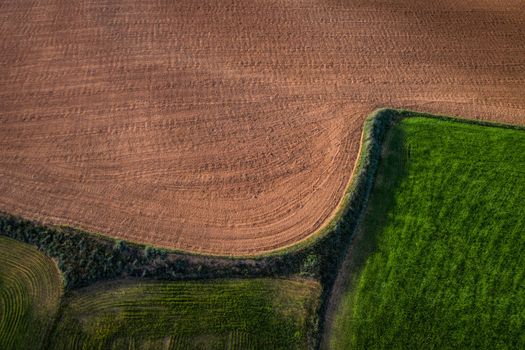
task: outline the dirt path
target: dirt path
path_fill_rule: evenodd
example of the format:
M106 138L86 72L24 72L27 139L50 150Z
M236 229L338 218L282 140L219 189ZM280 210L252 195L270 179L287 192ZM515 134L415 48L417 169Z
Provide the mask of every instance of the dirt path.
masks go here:
M329 342L335 320L335 316L345 291L347 287L350 270L354 262L354 251L355 247L363 235L362 230L359 230L355 235L350 244L344 260L339 270L330 295L325 313L323 333L321 340L321 349L329 349L330 346Z
M271 0L265 1L219 0L144 1L124 0L117 2L48 0L4 1L0 3L0 210L43 221L77 226L120 238L179 249L218 254L255 254L296 243L321 227L333 213L344 192L359 149L359 137L366 114L377 107L389 106L525 124L525 6L522 0L489 1L359 0Z

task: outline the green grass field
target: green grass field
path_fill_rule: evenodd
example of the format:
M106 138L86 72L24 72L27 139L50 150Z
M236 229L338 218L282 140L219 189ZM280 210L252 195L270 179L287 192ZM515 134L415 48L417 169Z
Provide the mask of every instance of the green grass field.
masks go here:
M11 349L40 349L44 342L51 328L54 317L58 309L60 298L62 294L62 287L59 272L53 261L31 246L0 236L0 349L6 350Z
M525 349L525 131L515 130L418 117L401 120L389 133L368 208L352 253L352 268L332 330L331 347L337 349Z
M50 344L52 349L261 349L304 349L307 345L307 332L316 309L320 290L318 283L307 280L261 279L246 279L203 282L146 282L128 281L97 284L66 296L61 317Z

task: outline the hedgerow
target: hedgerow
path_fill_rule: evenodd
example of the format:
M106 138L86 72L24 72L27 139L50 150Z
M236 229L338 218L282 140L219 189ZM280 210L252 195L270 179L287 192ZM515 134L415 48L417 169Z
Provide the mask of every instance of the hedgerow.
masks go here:
M342 209L322 235L310 244L278 254L251 258L219 257L181 253L114 239L66 226L49 226L5 213L0 213L0 234L31 244L55 260L63 274L64 284L66 290L82 287L97 281L117 278L138 277L166 280L176 280L253 277L286 277L296 275L318 279L323 287L320 306L316 314L316 319L311 321L310 347L315 348L318 344L322 321L327 298L337 274L337 270L351 240L352 235L368 199L381 153L381 146L387 130L402 115L398 111L384 109L376 112L367 119L364 127L362 149L350 188L344 195Z

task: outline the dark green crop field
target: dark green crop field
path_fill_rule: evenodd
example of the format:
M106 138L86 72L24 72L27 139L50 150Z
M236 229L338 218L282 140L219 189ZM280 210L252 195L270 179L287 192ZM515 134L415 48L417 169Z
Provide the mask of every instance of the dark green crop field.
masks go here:
M97 283L85 288L69 292L66 296L62 296L63 289L59 271L54 262L30 245L0 236L0 349L90 349L304 349L314 342L317 311L321 289L317 281L306 279L285 279L269 278L174 282L146 280L119 280Z
M50 331L54 317L58 309L60 298L62 294L62 287L59 272L53 261L31 246L0 236L0 349L6 350L11 349L40 349Z
M307 329L311 329L320 291L319 283L308 280L261 279L246 279L242 280L220 280L205 282L160 282L128 281L101 283L74 292L65 298L62 314L50 343L50 349L263 349L306 349L308 340Z
M377 177L367 210L350 257L353 262L346 288L333 328L331 344L334 349L525 349L525 131L420 117L402 120L389 131Z

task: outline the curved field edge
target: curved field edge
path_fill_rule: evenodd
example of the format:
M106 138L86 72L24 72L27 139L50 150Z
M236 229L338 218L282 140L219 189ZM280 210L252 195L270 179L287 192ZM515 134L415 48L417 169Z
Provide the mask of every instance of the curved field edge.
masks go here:
M320 292L320 283L305 279L245 279L177 282L122 280L99 283L70 293L65 299L60 318L49 343L49 349L64 349L129 348L127 347L170 349L178 346L212 349L251 349L262 348L305 349L315 341L310 334L311 324Z
M521 130L525 130L524 126L513 124L509 124L466 118L459 116L450 116L420 112L404 109L380 108L370 113L363 126L358 157L344 193L333 213L320 228L302 239L286 246L256 255L251 257L261 257L293 253L315 244L338 228L338 226L353 209L365 207L372 186L382 146L386 133L392 126L403 118L418 117L432 118L442 120L454 121L468 124ZM244 256L237 257L242 259Z
M482 344L488 344L487 342L495 341L490 345L495 347L505 345L510 347L512 342L519 341L516 337L512 338L511 333L516 335L516 325L519 328L519 317L508 310L509 312L504 314L512 318L503 321L490 313L482 315L474 312L472 310L484 310L485 314L488 307L492 312L498 311L501 317L501 306L511 307L510 300L515 300L514 310L519 309L519 295L524 296L522 287L513 293L507 289L508 287L501 287L502 284L508 285L508 272L510 272L510 285L519 286L519 273L517 275L511 271L519 272L519 267L516 269L516 261L518 266L520 266L520 254L516 254L516 249L519 251L523 247L523 237L520 238L520 221L523 229L523 206L511 206L513 209L510 211L507 204L507 209L499 209L499 205L492 205L494 201L502 201L501 204L513 198L507 194L514 193L514 201L523 189L523 181L520 187L514 187L517 180L520 177L519 164L523 165L523 157L519 158L518 155L523 145L524 136L524 127L456 119L444 116L430 116L422 113L400 111L400 116L418 117L403 123L403 129L408 128L406 140L401 127L396 128L395 136L389 135L384 147L385 155L376 177L377 183L371 196L369 205L362 224L357 228L354 241L339 273L338 280L335 285L330 303L329 312L327 315L323 345L327 348L330 341L334 342L333 345L338 344L341 345L341 334L348 334L348 328L341 329L342 313L340 312L335 316L332 314L343 305L346 311L346 318L349 318L348 309L354 310L356 306L350 306L357 301L357 288L366 294L361 294L360 301L363 302L367 296L380 293L375 291L386 288L385 285L392 287L392 282L396 289L407 290L408 307L410 311L410 318L421 318L416 324L407 325L395 318L402 318L407 315L399 312L394 300L393 305L389 302L388 296L394 295L392 290L384 293L391 293L380 299L383 301L377 300L368 307L361 305L361 309L366 308L366 316L360 318L352 312L352 319L360 320L361 323L354 322L354 336L359 329L373 339L375 335L377 341L379 336L385 347L396 347L396 345L405 347L422 347L411 342L424 341L425 347L430 347L433 341L438 348L451 346L450 342L457 341L460 347L471 345L478 349L481 344L473 345L482 338ZM467 235L468 245L460 249L460 255L463 256L463 251L469 251L469 257L480 243L483 246L492 242L489 248L492 249L492 257L496 251L493 261L489 265L492 270L497 270L498 266L503 266L503 271L498 272L497 287L494 287L491 293L499 292L490 297L500 296L503 304L497 306L491 304L490 299L475 303L475 307L471 310L468 305L470 305L468 287L471 280L466 275L464 279L462 277L461 288L462 294L458 296L457 301L460 304L456 305L456 300L452 304L456 306L428 310L422 314L419 309L413 305L421 306L421 298L429 298L430 305L434 305L434 308L442 302L447 302L446 298L429 297L425 293L419 294L419 297L412 295L413 298L410 299L410 296L417 288L408 282L395 281L396 276L401 276L402 273L399 268L391 266L389 268L388 279L395 279L391 281L380 280L376 283L376 287L371 287L374 282L369 275L369 280L363 281L365 271L368 271L368 275L379 272L376 260L384 255L388 247L397 244L405 247L413 247L412 249L420 249L422 245L426 247L439 244L446 246L446 241L441 242L438 238L446 239L447 235L443 236L431 230L431 225L420 231L423 233L434 232L438 237L435 237L426 245L420 242L412 243L409 240L419 238L419 235L412 235L403 231L403 229L415 228L415 225L422 225L418 218L423 218L441 217L437 221L443 224L435 223L437 227L445 226L447 234L450 231L459 233L451 237L454 239L453 244L461 243L462 235ZM498 232L495 229L485 229L492 233L479 242L476 242L477 235L466 234L474 229L469 227L478 227L477 232L487 225L487 218L496 215L500 220L492 221L496 228L504 225L506 228L503 235L507 240L512 231L509 231L509 224L511 228L514 223L514 238L519 240L510 241L510 246L505 246L494 251L494 248L506 239L490 238L493 237L492 232ZM448 247L445 260L447 263L428 276L434 276L436 271L446 270L452 264L457 274L467 274L469 270L460 266L470 266L468 261L454 261L448 262L449 259L455 258L458 252L453 249L456 246ZM417 278L417 285L427 285L426 288L431 290L447 287L456 277L454 273L448 274L445 272L447 280L429 285L425 278L431 278L422 273L423 275ZM430 196L436 200L437 204L430 205L437 210L431 216L424 204L426 197L420 197L424 200L422 204L412 204L417 196ZM461 334L460 329L454 328L455 322L462 324L466 327L474 323L468 323L468 318L477 315L482 318L475 322L475 327L478 331L470 329L468 333L470 335ZM417 165L428 172L431 171L431 174L427 179L431 184L437 180L438 185L434 184L434 191L429 194L421 191L421 186L431 192L432 186L421 182L420 178L425 176L425 171L412 168ZM479 279L483 280L483 288L476 291L481 296L486 294L486 288L491 288L490 283L484 280L495 273L492 271L488 275L478 271L481 274L473 280L476 281ZM377 303L381 304L388 303L389 306L381 313L381 321L378 325L373 322L374 310L379 307ZM371 340L365 337L352 338L352 341L360 341L352 346L357 348L381 346L375 343L365 342L364 344L363 341ZM428 338L421 338L421 333L417 333L418 325L421 325L419 331L421 332L424 327L423 335L427 330L432 332L450 330L452 326L455 331L449 334L427 334ZM453 317L453 322L444 316L459 307L464 313ZM422 152L426 155L430 150L437 149L434 151L437 163L432 163L432 160L422 156ZM507 158L507 165L502 170L498 166L495 169L493 162ZM402 204L411 208L412 212L403 221L404 212L399 206ZM490 208L489 212L474 215L468 214L469 210L472 210L471 206L476 204L475 214L484 209ZM443 167L439 162L454 159L455 168L452 166ZM390 264L400 255L398 253L388 257L388 260L379 265ZM424 257L431 256L433 260L436 252L431 250L424 253L421 259L426 261ZM441 166L441 172L447 175L443 178L430 165ZM472 191L482 185L485 190L473 196ZM502 328L507 323L514 324L514 333L509 329ZM407 302L403 296L397 296L395 300L399 300L400 305ZM499 187L494 181L499 178L501 180L503 175L504 180ZM500 128L519 130L519 133L507 132ZM487 266L482 264L482 261L473 265L475 269L480 269L479 266ZM455 194L457 198L451 202L446 199ZM490 334L491 326L501 330ZM403 258L405 266L407 261L412 261L410 256ZM470 223L468 226L461 224L461 220L467 220ZM396 230L383 231L395 224ZM491 319L491 324L487 330L487 316ZM504 260L503 265L498 264L498 256ZM472 176L477 185L470 186ZM514 249L514 255L503 257ZM440 319L437 326L431 322L436 322L431 320ZM412 340L407 339L408 333L414 336ZM459 178L452 174L463 173L463 178L459 175ZM483 155L488 152L489 155L482 157L482 152L477 150L484 150ZM451 127L447 133L447 129L439 129L439 127ZM521 322L523 327L525 320L522 314ZM479 126L490 126L490 129L480 128ZM403 190L410 183L417 188L408 187ZM396 209L392 212L394 203L402 203L396 204ZM399 327L405 327L405 332L399 330ZM485 330L481 332L483 335L479 337L481 327ZM476 153L481 163L476 162ZM404 239L404 244L395 243ZM409 248L402 249L403 252L410 251ZM522 140L517 143L508 140ZM338 343L335 338L330 338L337 334ZM486 189L493 188L492 194ZM334 326L339 332L333 333ZM444 121L443 124L431 120ZM435 203L426 199L427 207L428 203ZM446 219L442 218L444 212L446 212ZM513 296L509 299L507 294L511 293ZM416 335L419 335L418 341L414 340ZM502 343L506 336L511 337ZM348 348L349 344L345 343L344 348ZM401 144L404 147L402 152L400 151ZM427 266L420 262L418 266ZM464 124L471 124L473 129ZM408 197L401 197L404 192ZM457 210L450 209L457 205ZM469 151L468 147L476 147ZM439 153L446 149L447 153ZM398 168L406 168L406 172ZM525 341L525 338L521 337L521 342ZM513 181L512 176L515 176L516 181ZM383 283L381 286L377 286L377 283ZM502 219L506 214L507 220ZM338 307L333 307L333 304L339 305ZM449 132L452 136L446 136ZM523 306L523 298L520 304ZM397 335L393 336L391 333L393 332ZM394 342L388 343L388 339ZM521 347L515 343L514 346ZM494 197L494 190L497 195ZM391 204L384 204L384 201ZM512 216L512 213L519 215ZM494 246L494 239L497 241ZM449 208L443 204L448 204ZM481 219L475 215L483 217ZM376 263L374 266L371 261ZM439 310L443 311L440 315ZM395 137L395 143L392 138ZM406 310L406 307L400 308ZM336 325L330 324L336 322ZM476 146L476 142L480 145ZM408 178L407 174L411 174ZM404 187L400 187L402 183ZM501 294L503 288L503 296ZM367 333L364 329L368 329ZM417 187L420 187L418 192ZM373 210L373 213L368 211ZM485 159L485 163L482 162Z
M402 109L380 108L371 113L365 121L362 131L359 152L355 165L343 195L333 213L319 229L313 232L306 237L293 243L275 249L257 253L244 255L224 255L173 249L161 246L152 246L156 249L171 253L193 256L208 256L232 259L257 259L275 256L281 256L302 251L311 246L316 244L335 230L349 212L361 206L366 200L366 195L362 194L369 191L379 154L382 142L386 131L392 124L403 118L417 116L447 120L454 120L459 122L496 127L516 129L525 129L522 125L508 124L489 121L463 118L459 116L452 116L439 115ZM48 225L32 220L32 222L40 226L45 226L50 228L61 229L85 235L91 235L97 238L110 240L116 242L125 242L129 245L144 247L151 246L138 241L117 239L99 232L88 231L68 225ZM23 220L23 218L0 211L0 217L15 218Z
M39 349L38 345L42 345L51 330L55 315L58 311L62 292L62 287L60 273L54 262L32 246L4 237L0 237L0 349Z
M223 258L245 259L248 258L255 259L276 256L280 256L301 251L310 246L315 244L336 229L338 223L347 212L359 206L360 198L360 188L363 184L368 176L373 170L371 166L377 152L376 145L379 144L384 136L385 124L390 121L383 115L394 110L381 109L372 113L365 121L361 135L359 154L350 178L343 195L333 213L319 229L313 232L306 237L287 245L275 249L244 255L224 255L209 253L205 253L174 249L162 246L153 246L157 249L168 252L194 256L211 256ZM115 241L122 241L132 245L144 247L149 245L137 241L117 239L99 232L88 231L69 225L49 225L32 220L30 221L38 225L58 229L64 229L69 231ZM0 216L22 220L23 218L0 211Z
M391 116L388 110L382 110L372 114L367 120L364 126L360 156L354 171L354 175L333 219L317 233L307 240L288 248L271 253L249 257L223 257L170 250L142 245L133 242L117 240L100 234L88 232L66 226L49 226L4 213L0 214L0 233L25 242L33 244L50 256L56 258L65 275L66 285L75 287L87 284L99 279L113 278L120 276L159 277L171 279L190 278L203 277L219 277L304 274L316 276L323 274L326 269L323 265L333 266L334 261L333 251L348 239L346 232L351 232L357 218L362 208L372 182L373 174L377 161L380 145ZM168 272L160 277L154 270L160 259L168 265ZM96 266L98 273L92 273ZM230 273L220 273L226 270ZM113 265L118 265L116 270Z
M131 277L141 277L168 280L256 277L270 276L281 277L299 276L317 278L322 284L322 296L318 311L319 325L314 332L322 332L327 301L339 267L347 250L366 204L373 184L385 134L392 125L400 119L415 116L450 119L468 123L518 129L525 129L515 125L497 124L483 121L467 120L404 110L388 109L379 109L370 114L363 127L362 140L359 157L347 189L334 215L329 223L308 238L290 247L257 256L245 257L224 257L161 249L131 242L118 240L102 235L88 232L66 226L50 226L4 213L0 213L0 234L8 236L33 245L57 261L63 275L66 289L73 289L88 285L95 281Z

